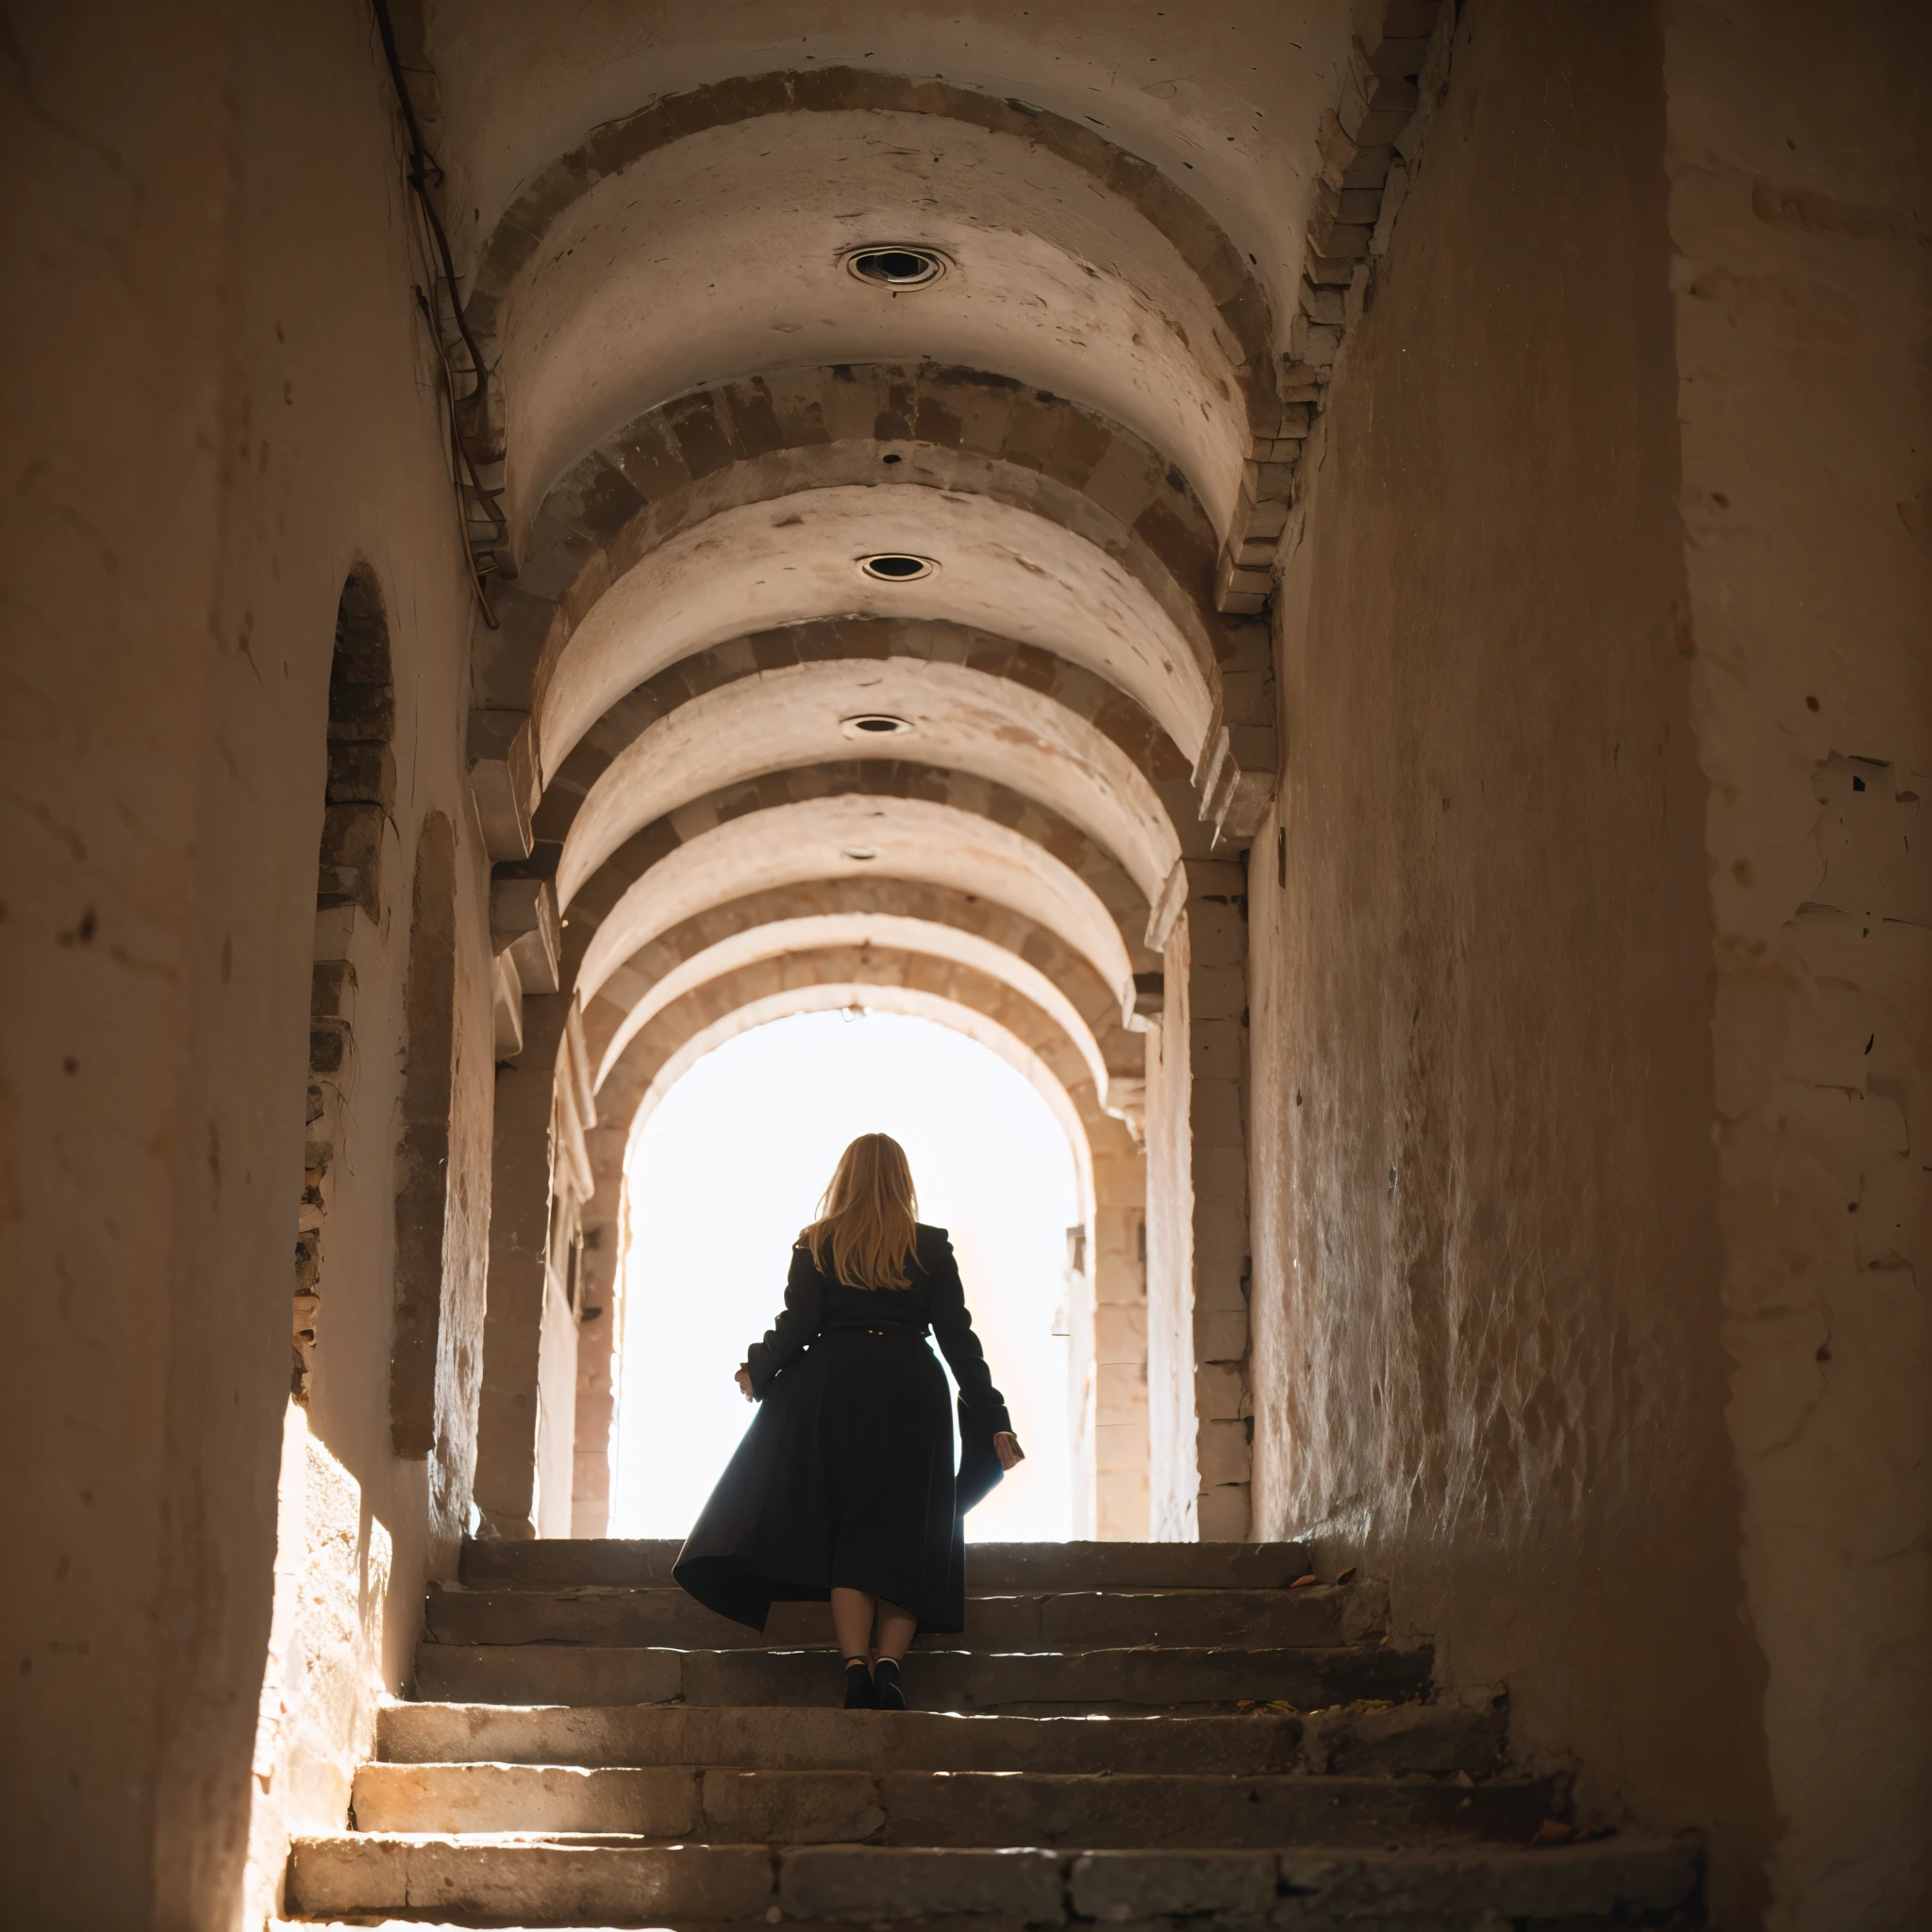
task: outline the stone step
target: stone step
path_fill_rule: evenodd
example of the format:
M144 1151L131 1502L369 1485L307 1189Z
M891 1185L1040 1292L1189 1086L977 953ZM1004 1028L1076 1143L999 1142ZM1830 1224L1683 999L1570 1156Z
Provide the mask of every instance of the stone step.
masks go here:
M352 1803L357 1827L379 1833L625 1835L647 1840L783 1845L870 1841L899 1846L1272 1847L1315 1843L1348 1846L1470 1838L1526 1843L1552 1810L1548 1783L1523 1776L1460 1784L1452 1779L1280 1775L1242 1777L1163 1774L824 1771L375 1763L358 1771Z
M968 1599L963 1634L922 1638L919 1648L1022 1651L1145 1645L1317 1647L1353 1644L1382 1634L1388 1597L1379 1584L1286 1590L1078 1591L974 1595ZM515 1590L430 1589L425 1632L434 1642L462 1645L551 1643L719 1649L828 1647L834 1642L828 1607L818 1603L776 1603L763 1636L708 1610L680 1589L657 1586L626 1589Z
M839 1709L668 1705L534 1708L497 1705L395 1704L378 1713L377 1753L393 1763L486 1762L594 1767L707 1765L772 1770L1118 1772L1208 1774L1466 1773L1479 1777L1499 1766L1505 1743L1507 1703L1498 1691L1378 1707L1344 1705L1306 1716L1270 1711L1241 1715L1116 1717L1101 1723L1083 1718L858 1712Z
M1376 1645L1318 1649L1169 1648L1019 1653L932 1652L908 1659L906 1695L913 1708L970 1712L1023 1709L1038 1715L1074 1715L1278 1701L1303 1711L1364 1699L1402 1702L1421 1695L1429 1682L1431 1652ZM711 1651L552 1644L465 1646L425 1643L417 1651L415 1697L432 1702L565 1705L664 1702L717 1706L831 1706L842 1698L842 1675L831 1652Z
M1106 1590L1273 1589L1285 1587L1309 1572L1307 1551L1298 1543L969 1542L965 1566L971 1591L994 1593ZM669 1586L681 1542L666 1540L546 1539L522 1541L466 1541L460 1557L460 1582L475 1589L556 1590Z
M1339 1849L1211 1851L888 1848L833 1845L790 1848L484 1840L357 1833L295 1840L289 1869L286 1907L292 1915L546 1926L685 1927L805 1921L875 1928L913 1921L983 1928L1061 1925L1071 1918L1152 1927L1191 1923L1230 1928L1400 1924L1406 1932L1474 1932L1500 1920L1578 1931L1594 1924L1639 1924L1694 1897L1701 1870L1696 1844L1616 1838L1586 1845L1538 1850L1493 1846L1381 1851Z

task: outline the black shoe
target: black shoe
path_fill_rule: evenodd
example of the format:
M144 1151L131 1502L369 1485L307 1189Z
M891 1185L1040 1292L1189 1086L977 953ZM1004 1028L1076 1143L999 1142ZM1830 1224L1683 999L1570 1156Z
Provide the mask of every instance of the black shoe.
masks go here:
M878 1707L880 1701L876 1694L874 1681L865 1657L854 1657L846 1661L844 1706L845 1709L870 1709ZM903 1708L903 1697L899 1706Z
M874 1668L871 1686L874 1707L884 1710L903 1710L907 1707L897 1662L889 1658L880 1658Z

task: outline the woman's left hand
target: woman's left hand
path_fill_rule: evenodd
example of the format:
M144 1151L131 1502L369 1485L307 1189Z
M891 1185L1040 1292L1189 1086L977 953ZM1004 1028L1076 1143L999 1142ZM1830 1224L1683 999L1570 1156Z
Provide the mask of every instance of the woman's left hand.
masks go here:
M735 1374L735 1381L746 1402L754 1402L756 1398L746 1364L741 1364Z
M1003 1471L1009 1472L1020 1462L1026 1458L1015 1434L1009 1431L1002 1431L993 1434L993 1447Z

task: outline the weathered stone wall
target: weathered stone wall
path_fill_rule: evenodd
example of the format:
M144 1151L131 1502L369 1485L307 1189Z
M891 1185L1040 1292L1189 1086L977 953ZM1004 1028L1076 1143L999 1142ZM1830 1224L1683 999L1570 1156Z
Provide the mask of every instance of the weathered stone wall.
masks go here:
M1666 8L1669 172L1691 715L1709 796L1705 824L1716 962L1715 1075L1725 1347L1733 1360L1729 1419L1743 1491L1744 1610L1770 1669L1763 1714L1781 1833L1770 1871L1775 1926L1884 1928L1932 1920L1932 1699L1927 1671L1932 1568L1926 1289L1932 1256L1932 847L1924 798L1932 788L1932 584L1927 485L1932 323L1932 13L1901 0L1832 12L1760 0L1742 8Z
M392 1455L388 1412L396 1140L410 861L424 813L441 809L459 830L458 1027L486 1031L464 1061L446 1252L473 1282L486 1191L475 1186L489 1064L483 888L458 755L467 608L379 49L360 8L166 9L100 4L9 10L0 98L10 215L5 271L7 683L4 974L9 998L0 1074L0 1443L13 1484L0 1731L10 1740L0 1824L8 1916L37 1925L230 1924L241 1916L252 1801L286 1823L341 1824L343 1780L380 1686L400 1684L427 1568L445 1559L467 1511L468 1423L455 1412L429 1462ZM305 1625L270 1656L278 1467L287 1410L334 623L345 575L368 565L390 614L401 774L377 920L357 911L354 1080L329 1201L328 1296L291 1489Z
M1669 286L1662 37L1641 8L1531 8L1471 0L1457 32L1448 88L1372 292L1361 289L1284 546L1278 612L1285 756L1280 814L1250 854L1256 1236L1254 1365L1257 1534L1309 1530L1389 1579L1409 1631L1432 1635L1450 1682L1507 1681L1518 1753L1580 1759L1583 1812L1715 1830L1714 1894L1726 1924L1754 1924L1773 1824L1763 1734L1764 1659L1746 1624L1722 1319L1703 775L1697 766L1677 493L1677 392Z

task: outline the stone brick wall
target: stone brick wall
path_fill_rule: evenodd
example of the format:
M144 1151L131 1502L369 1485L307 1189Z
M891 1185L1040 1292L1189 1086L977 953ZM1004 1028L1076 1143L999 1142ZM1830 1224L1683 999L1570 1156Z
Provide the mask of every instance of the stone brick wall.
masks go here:
M1522 8L1466 6L1425 152L1336 362L1282 548L1277 616L1286 753L1279 813L1250 852L1256 1531L1306 1532L1388 1575L1407 1627L1430 1632L1447 1682L1508 1681L1514 1747L1533 1761L1575 1753L1586 1813L1714 1831L1717 1911L1752 1924L1773 1821L1760 1729L1764 1662L1744 1616L1721 1311L1703 776L1696 762L1677 488L1679 447L1665 193L1663 49L1654 19L1638 11Z
M8 184L8 474L26 481L0 539L14 596L4 732L11 824L5 922L6 1321L0 1428L9 1467L39 1471L13 1510L0 1730L39 1745L8 1756L0 1827L8 1914L32 1924L258 1924L273 1905L289 1824L339 1825L379 1690L402 1685L427 1573L454 1557L455 1511L431 1508L436 1462L397 1458L388 1434L395 1103L408 865L423 814L438 808L458 828L459 1026L487 1033L482 858L471 836L459 751L468 605L425 339L413 302L389 101L367 18L348 8L254 9L218 4L180 14L118 5L28 10L9 19ZM387 611L397 744L393 809L375 836L388 772L330 686L344 578L367 570ZM290 1416L291 1257L301 1223L326 1215L323 1302L306 1413ZM334 845L349 943L318 948L318 861L327 812L362 827ZM289 1585L326 1601L272 1649L278 1560ZM449 1244L459 1264L480 1239L471 1194ZM347 1092L306 1120L308 1089L346 1071Z

